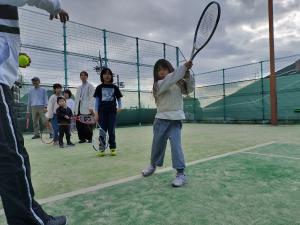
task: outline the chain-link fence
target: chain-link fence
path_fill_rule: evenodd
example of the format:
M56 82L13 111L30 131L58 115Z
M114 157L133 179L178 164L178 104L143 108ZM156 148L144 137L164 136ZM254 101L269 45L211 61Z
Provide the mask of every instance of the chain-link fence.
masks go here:
M215 122L264 122L268 123L270 119L270 100L269 77L269 61L262 61L262 62L239 66L200 74L196 75L197 84L202 84L197 86L195 95L196 97L195 101L200 101L201 105L201 115L197 115L197 120ZM290 56L276 59L277 94L278 108L278 119L282 122L294 122L300 120L300 115L297 111L300 106L300 55Z
M97 65L100 51L104 64L111 68L115 75L115 81L119 85L124 96L123 103L125 110L118 115L118 125L149 123L153 121L156 110L151 91L153 83L153 65L160 57L169 60L175 67L185 60L179 48L166 44L142 39L72 22L63 25L58 22L48 22L48 16L27 10L20 9L20 19L22 46L22 51L30 55L33 61L29 68L21 69L23 87L20 92L20 101L27 104L27 94L30 87L30 79L35 76L40 77L42 84L51 92L51 84L60 83L76 93L76 88L80 83L79 74L83 69L89 73L89 81L96 86L100 83L98 74L93 68ZM196 82L196 88L194 93L184 98L184 108L187 121L218 122L235 122L268 123L270 118L269 83L269 61L264 61L250 64L203 73L196 72L195 76ZM299 100L300 94L300 67L299 62L300 54L276 59L277 79L278 113L279 120L287 122L294 122L300 120L300 114L297 110L300 106Z
M85 70L90 74L89 81L95 85L99 84L99 76L93 69L97 64L100 52L105 65L111 68L124 90L137 91L147 91L151 89L153 80L152 75L152 68L155 62L160 58L164 58L170 61L175 67L183 58L179 48L167 44L138 38L88 26L73 22L69 22L64 25L58 22L49 22L48 16L27 10L21 8L20 13L20 20L22 47L22 51L28 53L32 59L31 67L25 69L21 69L25 82L29 82L31 77L35 76L39 76L44 84L51 84L55 82L59 82L66 86L76 86L80 84L79 75L80 71ZM140 103L135 103L136 107Z
M23 87L20 98L22 102L26 104L26 95L30 86L30 79L35 76L39 77L43 86L51 89L51 84L56 83L60 83L65 87L71 88L76 93L76 86L80 85L79 73L83 70L89 72L89 81L95 86L100 83L99 75L94 69L101 57L103 63L111 69L115 75L115 82L119 85L124 96L123 103L125 110L120 116L125 120L120 124L136 124L153 119L154 111L154 103L151 92L153 81L153 65L160 57L169 60L175 67L184 59L178 47L172 46L164 43L156 42L113 32L73 22L69 22L63 25L56 21L49 22L48 16L43 14L24 9L19 10L21 32L22 48L22 52L26 52L31 57L32 61L31 66L25 69L20 69L23 79Z

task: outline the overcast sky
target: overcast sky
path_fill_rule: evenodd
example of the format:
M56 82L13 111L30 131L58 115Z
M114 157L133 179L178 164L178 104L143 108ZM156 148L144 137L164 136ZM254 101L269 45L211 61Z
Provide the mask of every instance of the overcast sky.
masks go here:
M71 20L77 22L104 29L142 38L171 44L179 47L188 58L190 54L195 27L203 9L209 2L209 0L84 0L62 0L63 8L69 12ZM268 58L269 51L268 34L268 0L218 0L222 8L222 13L220 22L216 32L213 38L203 51L198 55L194 63L194 71L197 73L229 67L264 60ZM282 57L300 53L300 0L274 0L275 45L276 49L275 51L276 57Z
M204 0L89 0L62 0L64 8L69 11L71 20L85 24L130 35L167 43L178 46L181 48L185 55L190 55L192 39L196 23L204 7L210 1ZM215 35L212 40L199 57L195 63L203 71L212 70L252 62L259 61L268 58L268 33L267 0L219 0L222 8L221 20ZM274 0L274 9L276 48L276 56L279 57L300 53L300 0Z

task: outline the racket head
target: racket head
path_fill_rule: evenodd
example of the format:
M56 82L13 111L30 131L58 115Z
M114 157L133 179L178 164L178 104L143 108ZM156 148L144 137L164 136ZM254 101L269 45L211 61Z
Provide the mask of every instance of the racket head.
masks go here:
M70 129L70 130L72 134L77 134L78 132L77 133L76 121L75 120L71 120Z
M102 129L98 123L97 122L96 128L93 134L93 141L92 139L93 149L96 151L105 151L108 147L108 136L107 132L106 132Z
M49 124L44 127L43 128L40 133L42 134L40 135L42 143L47 144L52 144L54 141L54 133L52 127L49 122Z
M219 3L215 1L211 1L205 8L201 15L196 28L194 36L193 50L192 51L191 60L193 60L196 55L206 46L214 34L219 22L221 13L221 8Z

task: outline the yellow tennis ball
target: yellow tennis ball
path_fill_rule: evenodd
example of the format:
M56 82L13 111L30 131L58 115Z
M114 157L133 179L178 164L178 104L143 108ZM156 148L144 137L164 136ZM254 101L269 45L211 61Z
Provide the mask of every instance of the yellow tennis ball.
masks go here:
M23 68L27 67L30 63L30 60L28 56L24 55L19 55L19 59L18 57L19 63L19 67L23 67Z

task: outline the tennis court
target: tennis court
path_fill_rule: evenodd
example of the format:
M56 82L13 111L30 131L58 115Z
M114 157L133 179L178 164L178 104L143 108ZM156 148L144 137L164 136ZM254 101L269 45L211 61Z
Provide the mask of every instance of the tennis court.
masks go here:
M78 145L71 150L67 148L62 150L50 145L41 144L39 140L31 140L29 135L24 137L31 159L33 180L37 196L49 212L55 214L63 213L68 215L71 224L172 224L300 224L300 138L300 126L294 125L273 127L266 125L238 125L184 124L183 131L183 144L187 160L190 164L187 169L189 184L183 188L175 189L169 185L175 174L170 168L170 152L167 151L166 163L164 168L157 174L144 180L138 175L148 162L150 153L152 126L118 128L117 133L119 148L119 153L117 157L96 158L95 153L88 144ZM5 216L1 215L0 224L5 224Z

